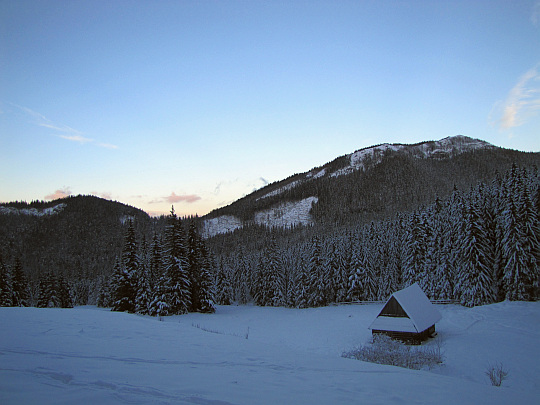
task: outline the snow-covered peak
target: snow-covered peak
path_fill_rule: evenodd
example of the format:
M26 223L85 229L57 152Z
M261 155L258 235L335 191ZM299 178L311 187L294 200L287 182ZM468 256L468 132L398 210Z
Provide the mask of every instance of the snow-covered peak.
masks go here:
M8 207L0 206L0 215L5 215L9 214L18 215L42 216L47 216L54 215L59 213L66 207L66 203L61 203L51 207L40 210L35 208L22 208L20 209L12 207Z
M466 152L479 149L493 148L494 146L484 141L467 137L462 135L458 135L444 138L438 141L428 141L412 145L404 144L390 144L386 143L379 145L361 149L347 156L351 164L330 174L333 177L348 174L357 170L364 169L368 166L372 166L381 162L385 154L389 151L397 152L402 151L411 155L417 158L444 158L454 156Z

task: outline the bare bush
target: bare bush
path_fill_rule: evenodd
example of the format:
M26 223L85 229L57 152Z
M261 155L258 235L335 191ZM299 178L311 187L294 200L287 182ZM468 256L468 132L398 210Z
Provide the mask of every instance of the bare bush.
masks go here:
M430 369L439 364L443 363L444 357L442 351L442 344L439 338L430 345L421 346L413 348L382 334L374 335L372 343L357 348L348 352L343 353L342 356L348 358L353 358L358 360L381 364L391 365L418 370L426 367Z
M508 377L508 371L504 369L502 363L497 363L494 365L489 364L486 370L485 374L489 377L490 381L493 386L501 386L503 381Z

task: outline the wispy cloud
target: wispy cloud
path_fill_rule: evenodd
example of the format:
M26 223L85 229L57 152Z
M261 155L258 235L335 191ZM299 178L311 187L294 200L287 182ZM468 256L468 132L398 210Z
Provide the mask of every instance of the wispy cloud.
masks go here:
M11 105L22 111L27 115L32 118L35 124L40 127L46 128L55 132L55 135L63 139L84 144L93 144L99 147L110 149L117 149L119 146L108 143L99 142L91 138L84 136L84 133L69 126L53 122L42 114L27 107L18 105L13 103L8 103Z
M95 140L88 138L84 137L81 135L58 135L60 138L72 141L78 142L82 144L92 142Z
M97 145L98 146L109 149L118 149L118 146L113 144L105 143L96 143Z
M65 187L62 189L58 189L54 192L44 197L47 200L54 200L67 197L71 195L72 193L70 187Z
M537 115L540 111L540 62L537 65L521 76L516 84L510 91L505 101L497 105L497 116L500 117L496 122L500 129L507 130L522 125L532 117Z

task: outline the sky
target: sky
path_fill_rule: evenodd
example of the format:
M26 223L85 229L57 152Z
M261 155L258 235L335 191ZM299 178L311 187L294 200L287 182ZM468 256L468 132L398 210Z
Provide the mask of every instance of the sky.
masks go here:
M173 204L178 215L202 215L230 203L260 187L329 162L339 156L379 143L414 143L461 134L484 140L498 146L525 151L540 152L540 0L504 1L338 1L140 1L60 0L50 1L0 0L0 202L50 200L69 195L90 194L129 204L155 215L168 213Z

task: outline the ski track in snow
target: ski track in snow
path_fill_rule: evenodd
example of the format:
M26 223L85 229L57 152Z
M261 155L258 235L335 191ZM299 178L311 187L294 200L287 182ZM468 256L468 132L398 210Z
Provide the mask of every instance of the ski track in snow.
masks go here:
M354 404L359 403L382 404L416 403L420 404L537 403L540 392L536 382L540 373L537 362L540 331L540 303L504 303L469 309L452 305L437 306L444 318L436 325L446 358L445 364L430 371L416 371L340 358L341 353L367 341L371 335L367 327L383 305L343 306L304 309L264 308L252 306L218 306L216 314L191 314L164 318L164 323L150 317L112 312L92 307L70 309L0 308L0 404L111 404L115 403L202 404ZM501 361L510 372L502 387L490 387L484 372L487 364Z

